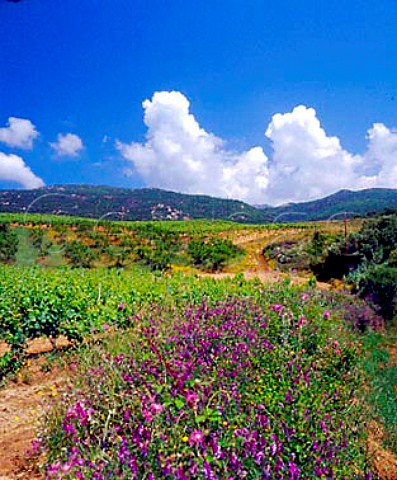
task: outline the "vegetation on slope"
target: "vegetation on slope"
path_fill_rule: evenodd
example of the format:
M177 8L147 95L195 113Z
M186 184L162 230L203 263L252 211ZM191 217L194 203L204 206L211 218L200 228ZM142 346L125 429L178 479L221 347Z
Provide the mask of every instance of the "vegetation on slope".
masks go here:
M384 188L374 188L357 191L343 190L324 198L302 203L293 203L277 207L263 207L262 209L265 213L278 221L300 222L305 221L341 219L345 217L363 217L368 215L372 216L378 214L387 209L392 209L397 210L397 190Z
M116 220L177 220L202 218L231 220L252 223L261 223L269 220L265 213L241 201L217 198L203 195L190 195L150 188L136 189L130 189L113 187L82 185L61 185L31 190L6 190L0 191L0 211L7 213L35 213L77 216L100 219L105 218Z
M99 219L128 220L178 220L203 218L229 220L246 223L296 222L319 220L339 219L346 215L350 217L372 215L387 209L397 209L397 190L389 189L369 189L355 192L344 190L324 198L308 202L294 203L277 207L265 206L258 209L239 200L223 199L202 195L189 195L152 188L134 189L88 185L58 185L32 190L0 190L0 212L9 213L34 213L76 216Z

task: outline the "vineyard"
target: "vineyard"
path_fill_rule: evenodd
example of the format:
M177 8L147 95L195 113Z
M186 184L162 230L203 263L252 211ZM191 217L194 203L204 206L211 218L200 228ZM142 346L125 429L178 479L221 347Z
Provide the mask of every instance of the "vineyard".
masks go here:
M397 480L397 21L397 1L286 1L0 0L0 480Z
M35 339L49 338L55 348L58 338L65 338L67 352L53 351L52 356L68 356L64 374L70 379L67 388L53 391L25 460L31 469L25 478L72 479L294 479L396 479L397 415L395 408L395 368L392 349L393 330L375 309L346 291L319 290L309 267L314 258L318 261L318 224L259 227L220 222L99 223L55 218L7 217L5 235L16 235L20 247L0 269L0 371L4 387L21 377L35 359L29 356L29 347ZM277 248L286 246L288 237L304 252L297 263L291 254L290 267L279 274L279 282L266 284L258 279L248 279L247 268L276 268L281 258ZM321 249L338 240L343 225L331 224L322 232ZM382 440L375 445L368 436L374 423L382 427ZM303 264L299 286L292 284L289 273ZM95 255L88 264L79 265L90 253ZM268 258L260 255L272 244ZM267 265L254 263L262 257ZM6 480L17 478L15 471Z

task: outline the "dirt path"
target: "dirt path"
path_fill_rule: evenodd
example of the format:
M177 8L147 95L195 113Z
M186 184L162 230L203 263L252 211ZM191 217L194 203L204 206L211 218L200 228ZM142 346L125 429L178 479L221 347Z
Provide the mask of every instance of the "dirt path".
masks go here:
M60 389L66 382L65 372L55 367L49 372L42 372L43 359L37 359L32 364L21 371L15 381L11 381L5 388L0 389L0 480L15 480L19 479L30 480L40 480L44 478L36 472L34 466L29 464L26 453L31 447L31 442L35 437L40 417L46 404L48 405L50 399L58 395Z
M262 253L264 247L279 239L292 236L298 240L308 235L308 231L304 230L292 228L281 233L277 230L265 230L257 232L247 231L239 231L234 233L230 238L234 244L245 249L247 256L239 270L219 273L203 274L202 275L220 279L225 278L232 277L237 273L243 273L246 279L251 279L257 278L266 284L276 283L288 279L295 285L306 285L309 279L301 274L297 273L286 273L273 269ZM329 284L322 282L317 282L316 287L322 290L328 290L331 288Z
M397 457L389 450L385 449L382 445L384 437L384 433L382 427L374 421L372 421L369 426L367 444L367 448L374 467L377 474L381 480L397 480Z
M286 273L271 269L266 260L261 254L256 254L251 266L242 272L230 272L208 273L203 273L199 275L218 279L234 277L237 273L242 273L246 279L253 279L257 278L265 284L271 284L281 282L289 279L293 285L307 285L309 278L297 273ZM327 291L331 289L331 285L327 283L317 281L316 286L318 289Z
M397 480L397 455L393 454L390 450L385 449L383 445L385 436L383 427L373 420L369 426L368 432L367 447L370 457L372 458L373 464L380 479L385 480ZM387 367L389 368L397 365L397 346L396 342L397 336L397 332L395 328L389 332L389 342L385 347L389 354L389 361Z

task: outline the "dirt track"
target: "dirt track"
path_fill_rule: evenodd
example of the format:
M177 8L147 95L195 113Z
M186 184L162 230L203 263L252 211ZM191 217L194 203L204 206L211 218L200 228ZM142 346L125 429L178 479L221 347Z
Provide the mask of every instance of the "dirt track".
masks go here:
M57 368L53 368L51 372L44 373L41 369L42 359L36 359L30 367L24 368L15 381L10 381L6 388L0 389L0 480L13 480L22 479L36 480L44 478L36 472L34 466L29 464L26 453L31 447L31 442L35 437L40 417L46 404L48 405L49 399L58 395L60 387L65 384L65 373Z

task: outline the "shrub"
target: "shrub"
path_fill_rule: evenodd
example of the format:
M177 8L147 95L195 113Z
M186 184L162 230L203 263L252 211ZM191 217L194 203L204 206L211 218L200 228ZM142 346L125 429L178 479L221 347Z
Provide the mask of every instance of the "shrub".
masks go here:
M395 252L397 244L397 215L389 215L366 221L358 233L349 236L347 242L342 238L330 245L325 256L318 261L312 263L312 270L320 280L328 280L332 278L342 278L357 269L361 265L386 263L390 258L391 263L395 262L396 255Z
M18 250L18 239L16 234L10 228L7 224L0 224L0 261L5 262L11 262L15 260L15 257Z
M381 264L383 265L372 266L366 269L358 282L357 291L362 298L365 298L375 306L378 311L384 318L389 320L393 318L397 311L397 268Z
M194 265L202 268L206 270L215 271L222 269L227 262L237 257L243 251L228 240L217 238L212 238L210 239L194 239L189 242L187 251L192 260Z
M73 240L72 242L66 244L65 254L69 261L72 267L77 267L90 268L97 256L93 249L77 240Z
M381 263L387 261L391 253L397 247L397 215L391 215L389 216L385 216L366 222L365 222L359 233L350 238L350 244L354 243L359 251L368 262Z

